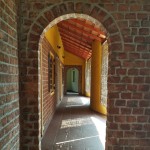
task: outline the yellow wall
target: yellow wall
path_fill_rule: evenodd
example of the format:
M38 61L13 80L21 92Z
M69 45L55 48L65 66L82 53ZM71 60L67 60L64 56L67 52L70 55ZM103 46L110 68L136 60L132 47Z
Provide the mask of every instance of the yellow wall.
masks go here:
M92 86L91 91L91 104L90 104L92 109L96 111L106 115L107 114L107 110L106 107L101 104L101 77L102 61L102 47L100 42L98 41L94 41L92 45L92 52L91 69L91 88Z
M57 25L54 26L48 30L45 34L46 39L48 40L51 45L61 61L64 65L78 65L82 66L82 94L84 94L85 90L85 84L84 86L85 82L85 60L70 53L64 50L63 44L61 38ZM60 46L61 47L59 50L57 46Z
M82 93L84 96L85 92L85 60L75 55L73 55L73 54L66 51L64 51L65 57L64 64L67 65L77 65L82 66Z
M55 26L54 26L48 30L45 34L45 36L53 48L54 50L57 54L62 63L64 63L64 57L63 59L64 53L64 49L60 34L58 28L56 24ZM56 46L60 46L61 48L60 49Z

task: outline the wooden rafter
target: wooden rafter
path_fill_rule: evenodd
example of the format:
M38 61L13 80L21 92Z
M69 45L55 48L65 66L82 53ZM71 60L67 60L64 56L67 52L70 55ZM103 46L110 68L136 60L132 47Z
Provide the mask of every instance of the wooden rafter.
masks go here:
M99 37L94 35L89 33L90 32L85 31L78 27L68 22L64 21L63 20L62 24L67 25L67 26L80 32L85 34L94 40L95 39L101 42L103 40ZM83 33L83 31L84 31L84 32Z
M82 55L74 50L75 51L70 50L70 48L68 46L66 50L67 51L75 55L84 59L86 59L86 57Z
M74 50L77 51L81 53L91 54L91 52L85 51L82 49L80 49L76 47L71 45L66 45L65 43L65 49L66 47L70 49L70 50Z
M77 50L86 51L87 53L91 53L91 51L88 51L84 49L74 45L75 44L68 43L64 43L64 47L69 46L71 47L69 48L75 48Z
M80 51L73 47L66 45L66 51L68 51L81 57L85 57L83 58L87 59L91 57L92 53L88 52L90 53L88 53L85 51L80 50Z
M71 40L64 37L62 37L63 42L65 42L70 43L75 45L88 51L90 51L92 50L78 43L76 43L76 42Z
M81 45L90 49L91 49L91 45L87 44L87 43L73 37L68 35L61 32L60 34L62 38L63 38L63 37L75 42Z
M74 49L70 50L69 46L68 48L67 46L66 51L67 51L73 54L78 56L79 57L86 59L92 56L88 54L84 54L82 51L82 53L78 51L77 51Z
M88 42L90 43L94 40L92 39L91 38L81 34L80 35L78 34L74 31L69 31L68 28L63 26L59 24L58 26L60 33L63 33L73 37L77 39L81 40L85 42L85 40L87 44ZM82 37L82 38L81 39L81 37Z
M100 37L102 38L106 38L105 34L101 31L99 31L101 30L92 26L93 25L85 24L87 23L77 19L69 19L72 21L85 27L91 29L89 30L97 31L95 32L99 33Z

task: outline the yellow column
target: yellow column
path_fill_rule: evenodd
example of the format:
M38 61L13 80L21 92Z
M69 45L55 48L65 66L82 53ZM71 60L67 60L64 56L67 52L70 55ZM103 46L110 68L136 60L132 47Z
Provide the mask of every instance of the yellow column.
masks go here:
M105 114L107 113L106 107L101 104L101 76L102 60L102 47L101 42L95 40L92 44L92 51L91 68L91 100L90 105L91 109L100 113Z

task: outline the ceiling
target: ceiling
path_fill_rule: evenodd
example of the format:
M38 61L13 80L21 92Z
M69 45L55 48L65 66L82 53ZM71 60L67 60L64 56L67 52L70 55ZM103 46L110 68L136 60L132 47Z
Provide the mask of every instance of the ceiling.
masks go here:
M91 57L92 53L92 42L93 40L97 40L101 42L104 42L106 39L106 37L104 33L93 23L85 19L77 18L79 19L70 19L62 21L61 22L57 24L61 37L63 44L65 50L74 54L84 59L88 59Z

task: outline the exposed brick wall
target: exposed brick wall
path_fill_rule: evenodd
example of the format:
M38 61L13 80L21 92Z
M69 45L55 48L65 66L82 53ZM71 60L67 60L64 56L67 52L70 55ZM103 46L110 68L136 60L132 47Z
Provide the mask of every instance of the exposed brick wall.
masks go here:
M0 149L3 150L18 150L19 148L19 92L18 79L19 81L18 70L18 59L17 30L17 4L15 0L1 0L0 3Z
M25 107L27 111L26 115L23 114L22 126L27 128L25 133L28 133L21 137L24 141L28 139L33 142L35 139L36 142L33 147L33 143L27 145L31 148L39 148L38 142L39 129L38 122L39 118L37 109L39 105L38 100L38 57L37 53L40 36L45 27L55 18L62 15L70 13L79 13L88 14L102 23L108 32L109 52L110 50L109 59L109 67L108 90L108 107L107 128L106 149L109 150L142 150L140 149L149 150L150 148L150 100L150 68L149 62L150 56L150 27L150 1L146 0L107 0L103 1L99 0L84 0L79 2L71 0L66 2L58 0L54 1L48 0L38 1L27 0L29 1L23 1L22 5L21 32L20 36L21 42L20 48L21 72L21 79L25 81L21 85L21 92L22 98L25 102L21 109L22 111ZM31 128L25 126L27 122L31 127L33 123L37 125L32 128L35 134L29 134ZM30 118L31 113L34 116L35 120ZM31 89L31 85L36 87ZM31 104L32 100L34 103Z
M42 70L42 88L43 94L42 98L43 104L42 103L43 111L43 119L44 133L45 131L45 130L49 124L50 121L55 111L57 102L56 99L55 94L57 93L55 93L51 95L51 94L48 88L48 55L50 52L50 51L55 55L53 51L53 49L46 38L44 38L41 44L42 44L42 52L41 50L42 56L42 68L41 66Z

